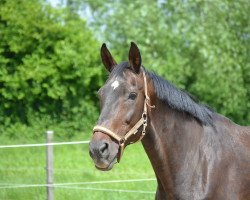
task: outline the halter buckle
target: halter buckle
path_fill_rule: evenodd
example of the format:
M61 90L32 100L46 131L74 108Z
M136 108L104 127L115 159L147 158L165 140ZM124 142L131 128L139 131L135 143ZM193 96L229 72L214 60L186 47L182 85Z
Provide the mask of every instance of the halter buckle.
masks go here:
M125 144L125 139L123 138L122 137L119 141L119 146L121 146Z

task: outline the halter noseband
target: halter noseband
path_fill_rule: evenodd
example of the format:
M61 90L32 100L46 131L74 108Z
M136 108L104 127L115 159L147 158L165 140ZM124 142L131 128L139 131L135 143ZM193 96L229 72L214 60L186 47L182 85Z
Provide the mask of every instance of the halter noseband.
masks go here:
M147 106L151 107L149 108L153 108L156 106L151 106L149 102L150 102L150 99L147 92L147 81L146 76L144 70L143 73L144 83L145 97L144 104L144 108L141 119L131 128L129 132L128 132L123 136L122 137L118 135L112 131L107 128L98 125L93 128L93 134L98 131L108 135L118 142L119 146L119 150L117 158L117 160L118 164L122 156L125 146L126 141L133 135L135 135L138 131L138 130L142 125L142 131L140 136L138 140L134 142L131 142L130 144L141 141L143 137L144 137L146 133L147 121Z

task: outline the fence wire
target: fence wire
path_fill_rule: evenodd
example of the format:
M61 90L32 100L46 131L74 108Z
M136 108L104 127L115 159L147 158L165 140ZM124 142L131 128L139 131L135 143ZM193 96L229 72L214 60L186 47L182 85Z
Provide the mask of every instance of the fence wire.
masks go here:
M67 145L78 144L87 144L90 142L88 141L73 141L71 142L61 142L51 143L47 143L31 144L25 144L9 145L0 145L0 149L7 148L15 148L30 147L34 147L49 146Z
M0 183L0 190L7 189L29 188L40 187L51 187L61 189L66 189L87 190L102 191L111 192L119 192L128 193L149 194L155 194L155 191L135 190L116 189L102 188L88 187L78 186L81 185L91 185L115 183L143 182L148 181L156 181L156 179L154 178L145 178L143 179L137 179L115 180L96 181L80 182L69 182L65 183L43 184L24 184L4 183ZM87 144L90 142L88 141L74 141L70 142L62 142L46 143L28 144L6 145L0 145L0 149L11 148L19 148L32 147L53 146L63 145L82 144ZM8 170L6 171L15 170L27 170L27 168L13 168L8 169L0 168L0 170ZM43 170L46 168L38 168L34 167L33 170ZM53 169L56 171L64 170L66 169ZM71 171L79 171L77 170L68 170ZM29 170L32 168L28 168Z

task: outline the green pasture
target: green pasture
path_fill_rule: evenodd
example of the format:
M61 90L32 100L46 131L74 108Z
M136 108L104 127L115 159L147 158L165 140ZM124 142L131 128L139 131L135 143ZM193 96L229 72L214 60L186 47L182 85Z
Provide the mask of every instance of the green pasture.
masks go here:
M88 144L76 144L72 145L54 146L54 184L65 183L88 182L93 182L113 180L146 179L154 178L154 173L150 165L148 158L143 149L141 144L135 144L127 148L120 164L116 164L112 170L108 172L103 172L96 170L88 154ZM45 147L26 147L24 148L18 148L0 149L0 200L42 200L46 199L46 187L35 187L13 188L4 189L2 188L14 184L46 184L46 173L45 169L46 163L46 151ZM81 199L118 199L154 199L154 194L148 192L154 192L156 188L156 181L150 180L151 181L129 182L108 183L88 184L76 184L64 185L64 187L56 187L54 191L56 200ZM148 193L132 192L134 191L144 191Z

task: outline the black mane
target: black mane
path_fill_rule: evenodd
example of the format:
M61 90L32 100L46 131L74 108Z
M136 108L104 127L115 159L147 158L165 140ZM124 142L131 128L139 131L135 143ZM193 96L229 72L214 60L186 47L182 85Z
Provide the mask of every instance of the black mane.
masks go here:
M212 125L213 123L212 117L213 111L209 108L206 106L199 103L192 97L187 93L177 88L168 81L167 81L153 73L149 72L146 72L153 81L155 92L158 98L162 101L166 103L172 108L179 111L188 113L201 123L201 124L206 125Z
M213 123L212 117L213 111L209 108L207 106L203 105L198 102L192 97L187 93L177 88L172 84L169 81L165 80L157 75L153 73L149 72L144 69L149 77L153 80L154 87L156 95L160 100L167 104L173 109L178 110L178 111L187 113L192 116L199 122L204 125L212 125ZM125 68L130 68L128 62L123 62L118 65L112 70L111 75L115 75L122 76L122 72L123 72Z

